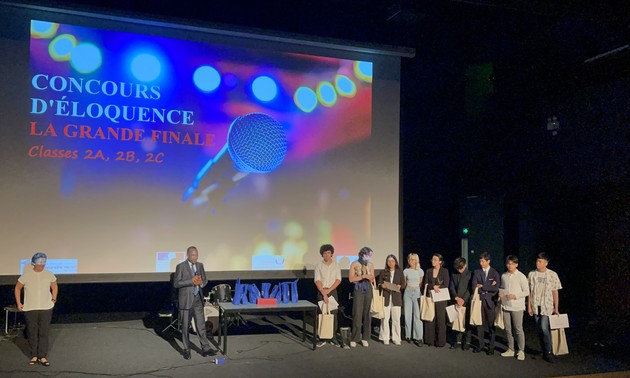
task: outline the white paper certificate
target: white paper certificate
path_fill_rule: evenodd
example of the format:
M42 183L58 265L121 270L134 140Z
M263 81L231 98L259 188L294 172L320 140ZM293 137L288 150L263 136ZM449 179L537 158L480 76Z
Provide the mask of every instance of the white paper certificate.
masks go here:
M435 290L431 290L431 294L434 302L447 301L451 299L450 297L449 290L445 288L438 291L440 292L435 292Z
M569 328L569 325L568 314L561 314L557 315L553 315L549 316L550 328L552 329Z
M453 322L458 319L458 312L455 305L451 305L451 306L446 307L446 312L448 317L448 321L452 323Z

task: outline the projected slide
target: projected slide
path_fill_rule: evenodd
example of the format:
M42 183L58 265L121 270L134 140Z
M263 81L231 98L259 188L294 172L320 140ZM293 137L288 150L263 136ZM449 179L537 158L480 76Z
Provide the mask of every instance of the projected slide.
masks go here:
M374 149L373 102L373 62L239 47L195 39L184 39L31 19L26 59L17 63L23 96L13 96L2 112L8 113L0 146L10 159L4 161L2 204L13 216L4 216L3 242L12 249L0 256L0 275L19 274L26 259L36 251L44 251L63 274L172 272L189 245L197 246L207 271L289 270L311 268L321 259L317 251L321 243L334 243L338 260L349 264L361 246L386 242L397 248L397 234L386 229L381 237L373 227L374 200L394 207L381 215L397 223L397 172L381 174L384 155L391 153L386 143L381 151Z

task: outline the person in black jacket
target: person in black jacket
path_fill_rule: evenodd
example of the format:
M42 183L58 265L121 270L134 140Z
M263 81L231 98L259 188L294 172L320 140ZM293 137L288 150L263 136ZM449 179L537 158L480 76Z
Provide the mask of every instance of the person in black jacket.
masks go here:
M477 288L482 305L482 326L477 326L477 334L479 341L478 347L474 349L474 353L478 353L483 350L484 342L484 331L489 332L489 344L486 352L489 356L494 354L496 329L494 324L495 320L495 311L501 279L499 273L495 269L490 266L491 256L487 251L480 255L480 264L482 269L478 269L474 271L472 281L472 287Z
M466 331L462 332L453 331L452 341L450 349L455 349L460 343L463 350L467 350L470 349L471 337L472 330L469 324L470 314L470 306L469 306L472 295L472 291L471 284L472 274L467 268L467 262L465 258L459 257L454 260L453 268L456 272L452 274L449 289L451 298L453 299L453 304L459 307L466 307L466 318L464 322L465 323Z
M433 321L425 321L424 340L427 345L434 346L440 348L445 346L446 342L446 334L447 330L446 323L446 313L447 301L435 302L435 317ZM448 271L443 267L444 263L443 256L438 253L434 253L431 260L432 268L427 269L424 285L428 289L426 295L431 297L431 290L438 292L441 290L448 290L450 284Z

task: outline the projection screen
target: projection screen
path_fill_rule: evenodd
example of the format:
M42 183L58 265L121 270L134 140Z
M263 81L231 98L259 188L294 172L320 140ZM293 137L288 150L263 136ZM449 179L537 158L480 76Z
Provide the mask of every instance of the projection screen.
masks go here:
M0 74L1 230L0 279L12 284L36 251L48 254L47 268L71 282L163 280L185 256L186 247L195 245L207 271L217 278L292 277L295 271L309 271L320 260L319 245L333 243L337 259L345 270L363 245L373 248L377 267L389 252L399 255L399 97L400 58L410 51L348 45L231 29L161 22L109 15L0 4Z

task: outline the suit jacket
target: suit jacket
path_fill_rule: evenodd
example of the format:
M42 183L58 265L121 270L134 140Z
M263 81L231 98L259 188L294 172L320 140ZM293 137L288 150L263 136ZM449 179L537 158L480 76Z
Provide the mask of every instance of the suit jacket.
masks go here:
M390 299L393 302L391 306L402 306L402 291L398 292L389 290L390 289L381 288L382 292L385 299L385 307L389 306ZM394 270L393 284L397 285L401 285L401 291L406 285L403 270L399 268ZM389 269L385 269L379 274L378 279L378 283L379 285L384 282L390 282L391 273Z
M463 298L465 304L468 305L472 296L472 288L471 284L472 274L469 270L467 270L462 273L456 272L451 275L450 288L449 286L450 295L453 300L457 297Z
M192 308L194 297L194 286L192 282L192 279L194 275L188 260L186 260L177 265L173 281L173 286L178 289L178 306L180 310L183 310ZM202 295L202 289L207 283L207 279L204 267L202 263L198 262L196 264L197 273L200 274L203 282L199 290L199 295Z
M441 289L448 289L450 284L450 278L448 272L444 267L440 267L436 278L433 278L433 268L428 268L424 277L424 285L422 289L424 294L424 288L427 288L426 296L429 297L431 296L431 291L437 286ZM440 283L438 286L438 281Z
M475 270L473 274L472 283L473 291L477 284L482 284L483 286L479 288L479 295L482 302L486 304L487 308L493 309L496 305L501 281L499 273L494 268L490 267L488 273L488 277L484 281L484 273L482 269ZM496 284L492 286L492 282L496 282Z

